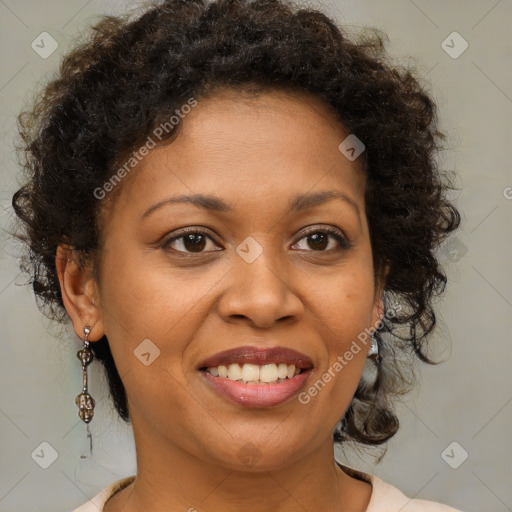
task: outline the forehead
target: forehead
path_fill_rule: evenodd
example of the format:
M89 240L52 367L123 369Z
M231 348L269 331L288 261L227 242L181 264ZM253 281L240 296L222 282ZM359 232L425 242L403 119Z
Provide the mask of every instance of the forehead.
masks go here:
M321 189L336 187L352 195L362 196L365 182L360 160L351 162L339 152L338 145L350 134L339 121L333 109L315 96L301 92L275 91L250 95L227 89L200 101L184 118L175 139L171 143L158 146L140 161L130 175L123 179L120 197L116 199L115 209L156 201L168 192L214 194L231 198L230 203L245 202L249 199L255 204L270 199L269 193L282 196L289 191L303 192L314 188L318 182Z
M315 96L304 92L280 90L249 94L230 89L223 89L206 99L200 100L197 106L185 118L180 135L182 148L192 151L197 147L208 147L232 155L238 153L244 157L248 156L244 149L255 151L266 148L275 155L283 154L289 158L301 145L300 158L307 152L311 153L325 150L334 143L336 149L340 141L348 135L346 129L336 118L337 114L333 108Z

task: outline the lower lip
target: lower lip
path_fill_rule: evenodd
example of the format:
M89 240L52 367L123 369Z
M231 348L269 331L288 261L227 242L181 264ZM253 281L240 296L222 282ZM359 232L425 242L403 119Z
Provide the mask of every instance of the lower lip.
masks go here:
M201 372L208 383L214 390L236 403L248 407L266 407L278 405L288 400L297 394L304 385L312 370L308 369L292 378L276 384L249 384L227 378L216 377L204 370Z

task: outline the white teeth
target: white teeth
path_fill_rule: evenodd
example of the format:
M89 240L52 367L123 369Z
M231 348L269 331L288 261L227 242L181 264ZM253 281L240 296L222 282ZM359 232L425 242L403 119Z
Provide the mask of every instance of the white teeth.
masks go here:
M253 384L258 384L282 382L287 378L292 378L301 372L300 368L296 368L293 364L289 365L282 363L277 364L273 363L263 365L249 364L241 365L234 363L227 366L223 365L216 367L210 367L206 369L212 376Z
M263 382L268 382L266 383L277 381L278 377L278 372L276 364L272 363L273 364L269 364L261 366L260 373L260 380Z
M259 380L260 376L260 368L258 365L252 364L244 364L242 370L241 374L241 378L244 382L257 381Z
M278 377L281 379L283 379L287 377L288 373L288 367L286 364L282 363L278 365Z
M232 380L240 380L241 378L242 373L240 365L235 363L236 364L230 364L228 368L228 378Z

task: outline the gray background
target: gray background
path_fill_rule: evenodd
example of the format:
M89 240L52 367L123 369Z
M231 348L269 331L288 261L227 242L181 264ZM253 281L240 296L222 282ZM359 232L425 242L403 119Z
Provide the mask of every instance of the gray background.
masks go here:
M512 198L511 145L512 93L512 56L510 32L512 8L511 0L396 0L388 1L366 0L310 2L352 30L365 25L381 28L389 37L389 50L400 63L415 65L438 101L442 130L447 134L451 150L441 154L441 167L456 170L462 190L453 196L463 215L463 225L454 239L439 252L450 278L448 289L439 306L439 326L434 337L438 356L447 361L435 367L422 365L419 386L398 405L401 430L388 444L388 451L382 463L375 466L369 454L349 449L339 459L390 482L409 496L443 502L468 512L512 510L510 426L512 422L511 350L512 326L512 272L510 267ZM136 473L134 444L131 429L118 420L107 399L105 380L97 362L89 369L90 391L97 404L91 428L94 438L95 460L81 461L78 456L84 445L85 426L78 417L74 399L81 389L81 368L75 352L83 346L70 326L59 329L38 312L25 276L19 273L15 246L4 231L0 237L0 315L2 356L0 367L0 511L70 511L115 480ZM2 151L1 184L2 229L9 227L13 216L10 197L17 188L18 170L12 144L17 113L36 88L48 78L77 34L99 14L120 12L133 2L61 0L42 1L0 0L1 45L0 84ZM30 45L45 30L59 43L56 51L44 60ZM51 453L54 449L58 458L45 470L37 462ZM466 40L469 48L454 59Z

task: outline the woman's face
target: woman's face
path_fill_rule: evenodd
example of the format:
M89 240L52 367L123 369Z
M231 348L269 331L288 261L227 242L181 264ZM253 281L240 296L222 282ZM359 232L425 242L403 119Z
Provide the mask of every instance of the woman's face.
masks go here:
M246 468L251 455L258 469L282 468L332 441L332 432L350 404L361 377L368 349L364 347L340 370L337 364L365 328L378 324L381 302L374 283L372 255L364 201L365 179L357 161L348 160L337 147L349 135L320 101L309 96L267 93L253 99L227 91L198 103L185 118L181 133L173 143L152 150L118 186L124 187L104 220L105 243L101 255L101 276L96 298L97 315L92 341L106 334L127 394L138 450L143 446L156 457L170 456L177 450L229 468ZM286 380L258 392L244 388L269 384L236 384L228 376L220 392L205 373L201 363L221 352L244 347L259 349L262 363L284 363L284 353L267 356L265 350L278 347L292 349L308 357L311 367L298 390ZM301 395L330 370L331 376L316 394ZM162 202L174 198L202 195L208 201ZM309 195L323 192L340 194L321 201L308 201ZM249 354L246 350L230 356L233 361L242 363Z

